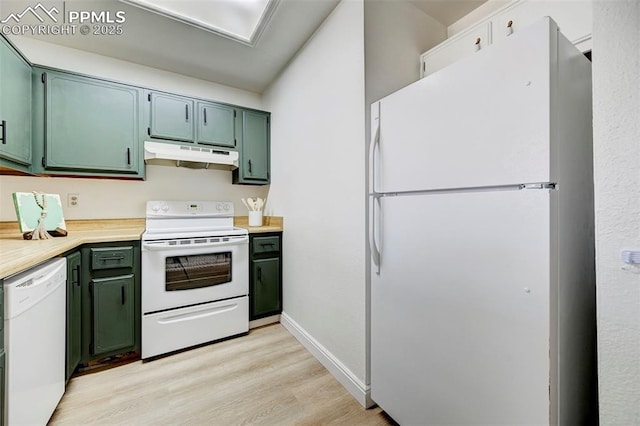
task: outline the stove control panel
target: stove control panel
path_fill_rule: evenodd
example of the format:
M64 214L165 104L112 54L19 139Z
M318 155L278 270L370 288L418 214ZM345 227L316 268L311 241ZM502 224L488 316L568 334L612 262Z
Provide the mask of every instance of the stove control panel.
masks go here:
M187 206L187 211L196 213L197 212L202 211L202 204L195 202L191 203L190 202Z
M229 217L234 215L233 203L221 201L147 201L146 212L147 217L163 217L161 216L180 217L205 216L205 217L218 216Z

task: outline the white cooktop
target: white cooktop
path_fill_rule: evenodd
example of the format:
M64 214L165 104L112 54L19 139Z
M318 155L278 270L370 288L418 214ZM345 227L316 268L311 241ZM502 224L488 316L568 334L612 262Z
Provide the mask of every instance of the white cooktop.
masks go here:
M186 238L211 236L244 235L248 234L247 229L233 227L233 218L234 212L233 203L225 201L148 201L146 208L146 232L142 235L143 240L171 238Z

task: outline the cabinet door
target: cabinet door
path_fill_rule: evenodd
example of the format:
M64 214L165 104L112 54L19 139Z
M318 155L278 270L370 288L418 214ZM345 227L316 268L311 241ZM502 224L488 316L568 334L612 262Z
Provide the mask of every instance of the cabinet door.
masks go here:
M150 119L149 136L157 138L173 140L190 141L194 141L194 133L193 100L184 97L160 93L150 93L148 97L151 113Z
M242 111L241 117L242 139L242 151L241 155L242 161L239 170L240 178L238 183L250 183L262 184L269 183L270 157L270 119L269 114L255 111Z
M139 162L141 103L141 90L137 88L73 75L47 71L41 76L45 86L46 101L45 142L46 169L85 170L126 173L137 173L140 167Z
M9 44L4 38L0 36L0 119L2 126L0 130L0 157L27 166L31 164L31 67Z
M66 312L66 380L68 380L80 361L81 355L81 281L80 277L81 271L81 255L79 251L67 256L67 289Z
M251 310L251 317L254 318L271 314L276 314L281 311L280 300L280 258L273 258L269 259L253 260L253 277L251 285L251 299L252 303Z
M212 103L198 102L197 133L196 138L196 142L202 144L208 144L232 148L236 146L235 127L235 119L236 113L233 107Z
M451 38L430 50L422 55L422 77L433 73L463 58L473 54L490 45L491 23L489 22L477 26L463 32Z
M93 355L106 353L135 345L134 332L135 327L134 320L134 275L130 275L92 280L93 290L92 302L93 306Z
M518 32L545 16L550 16L557 24L564 36L584 51L590 49L590 43L592 28L592 1L588 0L578 1L533 1L529 0L519 2L499 13L492 19L493 43L498 42L512 34Z

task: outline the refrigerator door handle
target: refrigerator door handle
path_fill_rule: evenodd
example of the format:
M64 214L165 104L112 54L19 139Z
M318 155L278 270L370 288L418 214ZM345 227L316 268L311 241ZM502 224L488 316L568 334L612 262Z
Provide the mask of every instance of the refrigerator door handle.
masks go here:
M369 226L369 244L372 260L376 268L376 274L380 275L380 265L381 255L379 247L376 241L376 233L380 236L380 214L376 215L376 209L381 210L380 197L372 196L371 215Z
M375 162L375 152L376 148L379 144L380 140L380 120L378 116L374 118L377 122L377 126L369 147L369 163L370 173L369 192L373 195L375 192L376 173Z

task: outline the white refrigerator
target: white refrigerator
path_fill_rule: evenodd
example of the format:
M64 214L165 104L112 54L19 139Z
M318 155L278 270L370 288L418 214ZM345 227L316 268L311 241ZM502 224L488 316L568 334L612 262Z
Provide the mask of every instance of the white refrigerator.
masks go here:
M546 17L525 30L394 93L373 104L370 167L371 334L371 398L401 425L482 424L486 425L549 424L584 424L598 410L593 399L595 362L595 296L591 100L591 63L561 34L552 19Z

